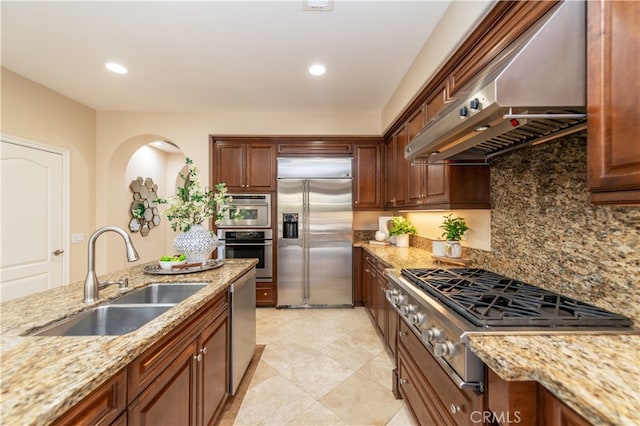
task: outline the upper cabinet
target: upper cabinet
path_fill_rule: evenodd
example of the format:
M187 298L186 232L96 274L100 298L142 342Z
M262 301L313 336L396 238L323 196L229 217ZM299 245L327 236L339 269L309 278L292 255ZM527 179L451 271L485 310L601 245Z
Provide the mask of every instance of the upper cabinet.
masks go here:
M640 38L640 1L587 1L588 25L588 71L587 75L588 119L588 161L590 197L592 203L616 205L640 204L640 131L637 120L640 115L640 103L636 100L640 90Z
M276 149L274 143L266 142L242 140L242 138L217 138L212 136L212 168L213 183L225 182L230 192L268 192L276 190Z
M375 143L368 143L354 144L353 150L354 166L353 175L354 179L353 186L353 205L354 209L369 210L383 209L383 154L382 156L383 147L381 143L377 142Z

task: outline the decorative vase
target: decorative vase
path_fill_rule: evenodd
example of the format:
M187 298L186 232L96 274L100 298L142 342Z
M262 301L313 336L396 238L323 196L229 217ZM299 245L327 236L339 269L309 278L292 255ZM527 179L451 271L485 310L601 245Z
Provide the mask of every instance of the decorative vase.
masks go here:
M402 235L397 235L396 238L396 246L399 247L408 247L409 245L409 234L406 234Z
M446 256L452 258L461 258L462 256L462 247L460 241L447 241L445 245L445 248Z
M183 232L176 237L173 245L177 252L186 256L186 263L205 263L209 258L214 249L218 246L218 239L215 235L200 224L193 224L187 232Z

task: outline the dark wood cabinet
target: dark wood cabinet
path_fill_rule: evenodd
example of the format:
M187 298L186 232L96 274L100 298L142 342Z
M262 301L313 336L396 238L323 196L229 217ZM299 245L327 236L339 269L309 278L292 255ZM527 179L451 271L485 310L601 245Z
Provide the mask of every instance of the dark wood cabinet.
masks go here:
M363 259L363 248L359 247L354 247L352 256L353 284L353 297L355 306L364 306L363 283L364 268Z
M640 105L636 99L640 90L640 45L638 36L640 17L640 3L636 1L617 1L602 0L587 2L588 24L587 55L588 162L590 198L594 204L640 205L640 130L636 119L640 116Z
M384 171L383 164L382 145L379 143L371 143L369 144L354 144L353 151L354 155L353 206L354 210L375 210L383 208L383 177Z
M407 205L419 205L425 203L427 182L427 170L428 166L423 164L408 162L407 185ZM417 108L415 113L407 120L405 127L407 134L407 140L410 141L417 135L424 126L426 122L426 107Z
M75 406L54 422L53 424L57 426L86 425L103 425L116 424L120 418L124 418L126 426L126 415L122 415L125 411L127 406L126 389L126 369L115 375Z
M256 283L256 306L263 307L271 307L276 305L276 297L275 284L271 283Z
M197 359L200 369L199 373L198 388L200 400L198 416L200 425L208 425L213 424L217 416L221 411L227 398L229 378L229 351L226 349L230 347L229 320L229 315L223 314L217 316L214 322L205 329L199 338L199 351Z
M459 389L456 384L452 381L406 323L402 319L399 324L398 345L398 385L400 394L405 401L409 409L419 424L446 424L467 425L478 424L478 418L471 414L477 412L481 419L484 408L484 396L478 393Z
M225 182L230 192L265 192L276 191L276 149L274 144L267 142L245 142L237 140L218 139L212 136L213 150L212 168L213 184Z
M533 381L505 381L487 367L487 410L492 413L493 424L501 425L518 424L524 426L534 426L538 425L553 426L585 426L590 424L589 422L537 382Z
M375 319L375 299L374 288L376 281L376 260L372 255L365 251L364 250L363 259L363 270L362 274L363 296L364 304L367 308L370 315Z
M386 265L378 259L376 265L376 269L375 280L373 290L374 295L372 298L374 301L374 316L377 326L383 337L383 340L386 344L388 337L388 321L389 307L385 293L387 286L387 281L384 272Z
M179 355L165 366L160 375L154 378L153 384L144 390L128 407L128 426L156 425L160 426L187 425L196 425L196 400L197 378L197 363L196 358L198 350L197 341L193 340L183 348Z
M406 205L407 193L407 176L409 163L404 157L404 149L407 143L407 136L405 127L403 126L394 133L387 143L388 146L386 150L387 156L386 160L389 164L386 170L386 191L387 189L386 204L386 208L394 208Z

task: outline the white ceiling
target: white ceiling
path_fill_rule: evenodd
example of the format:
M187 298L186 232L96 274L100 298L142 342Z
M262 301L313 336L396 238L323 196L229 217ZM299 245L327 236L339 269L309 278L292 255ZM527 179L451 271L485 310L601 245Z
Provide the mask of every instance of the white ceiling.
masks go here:
M303 12L303 1L107 1L39 2L2 0L1 5L2 66L100 111L191 112L209 112L223 109L237 111L380 112L449 4L449 0L377 1L335 0L332 12ZM125 76L106 71L103 64L108 61L120 62L130 70ZM314 62L323 62L328 72L322 77L311 76L306 69Z

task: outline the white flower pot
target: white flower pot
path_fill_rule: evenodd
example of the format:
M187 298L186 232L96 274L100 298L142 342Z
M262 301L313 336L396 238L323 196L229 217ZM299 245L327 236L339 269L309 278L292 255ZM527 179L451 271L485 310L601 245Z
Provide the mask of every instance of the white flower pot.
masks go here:
M408 247L409 245L409 234L404 234L406 235L397 235L396 238L396 246L399 247Z
M212 252L218 245L218 240L216 235L199 224L195 224L186 232L179 234L175 239L173 245L177 252L186 255L186 263L204 263L209 259Z

